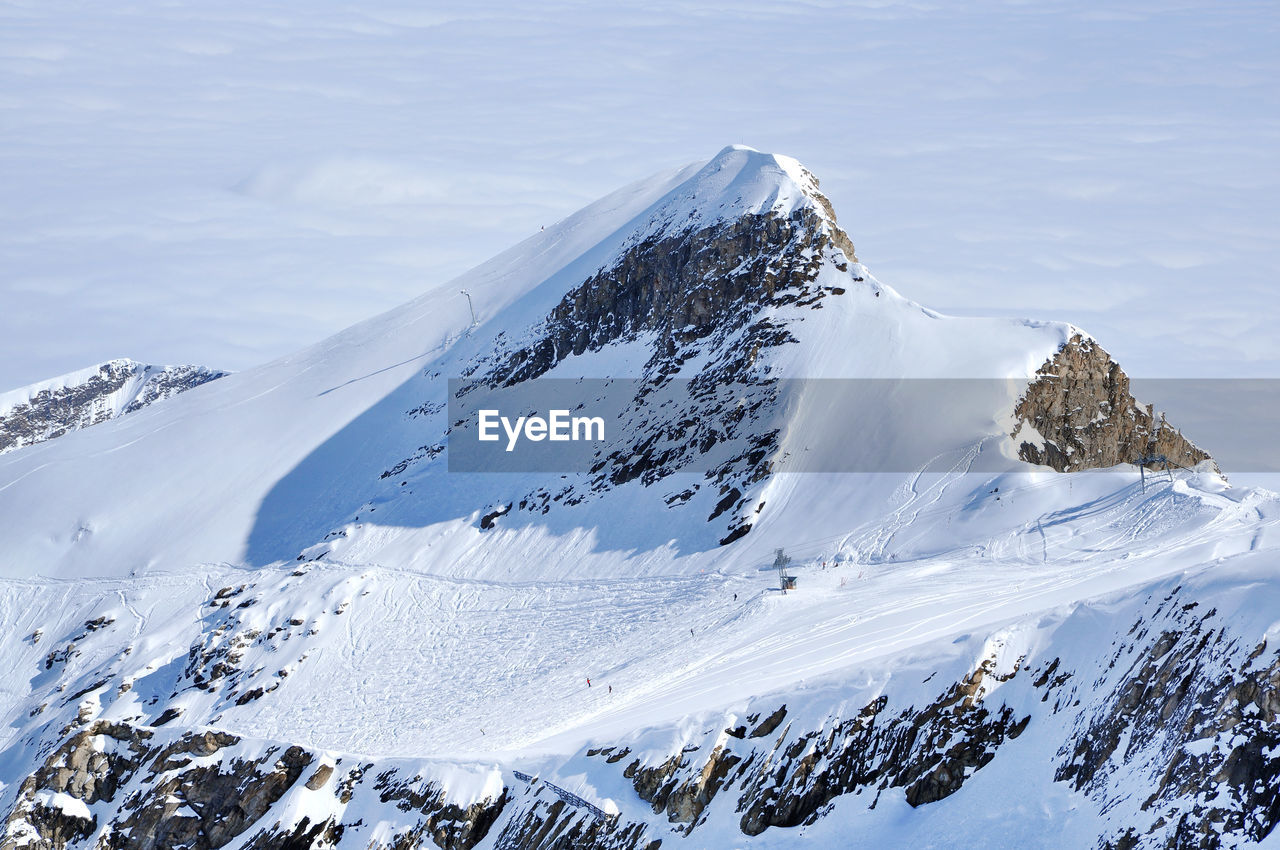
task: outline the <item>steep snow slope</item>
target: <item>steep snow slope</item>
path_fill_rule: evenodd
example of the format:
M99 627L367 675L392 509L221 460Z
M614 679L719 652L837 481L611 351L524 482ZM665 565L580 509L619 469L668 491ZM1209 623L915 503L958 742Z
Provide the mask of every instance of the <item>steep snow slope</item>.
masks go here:
M829 842L855 828L870 845L1117 843L1128 826L1150 847L1224 833L1223 843L1265 836L1280 816L1263 802L1280 777L1273 746L1280 696L1275 617L1278 498L1228 485L1208 463L1142 484L1135 467L1066 475L1026 463L1015 406L1036 398L1040 447L1133 460L1158 436L1140 429L1121 440L1112 424L1138 422L1137 408L1113 380L1099 395L1091 369L1123 375L1090 339L1068 324L942 317L900 296L868 274L810 174L790 159L730 147L706 164L629 186L450 284L303 352L116 421L0 459L0 641L0 809L10 814L1 846L331 846L642 847L655 840L691 846L790 845L800 829ZM584 471L450 472L470 412L495 387L532 388L614 378L625 415ZM943 379L962 393L929 416L896 414L901 379ZM834 444L857 475L786 466L809 447ZM799 593L771 593L775 547L794 556ZM910 468L874 465L916 440L933 451ZM993 837L987 815L1015 796L1020 823ZM862 413L842 407L832 388L871 387ZM745 387L729 404L716 388Z
M171 567L202 562L243 560L248 533L267 490L348 422L377 404L399 385L420 372L465 335L470 321L465 299L458 295L458 282L431 290L410 304L355 327L298 354L223 379L197 396L178 397L164 410L148 411L66 438L64 447L42 446L0 460L0 533L14 545L0 557L4 575L116 575L152 565ZM604 255L600 243L690 175L688 169L623 189L480 266L463 281L475 298L482 321L545 279L562 279ZM36 505L59 505L57 511L30 510Z
M4 657L31 689L14 690L8 724L5 802L19 801L13 830L46 817L54 793L68 794L59 811L74 815L72 803L87 799L94 840L128 825L173 825L161 802L174 791L196 801L206 824L239 804L194 769L215 770L241 786L252 776L263 777L285 746L302 745L288 776L276 781L289 796L258 806L240 838L275 847L305 814L313 827L347 825L342 847L388 846L424 823L482 826L483 846L642 846L688 835L690 846L788 846L799 836L773 827L805 825L805 838L838 841L838 835L865 831L865 846L985 841L991 847L1090 845L1159 823L1154 844L1185 829L1170 814L1184 816L1187 830L1216 821L1229 838L1257 837L1276 823L1266 804L1280 769L1272 753L1280 694L1274 600L1277 503L1271 497L1215 495L1209 480L1154 486L1145 495L1135 481L1099 498L1084 498L1070 517L1046 515L1047 543L1035 529L994 541L992 558L955 553L888 564L799 565L803 591L785 597L762 592L769 578L751 571L642 581L472 582L389 569L325 563L244 572L227 567L129 580L7 583ZM611 844L583 836L598 819L579 803L550 818L547 806L557 799L528 785L515 772L541 777L606 812L621 812L605 834ZM79 757L55 752L59 729L91 723ZM98 751L129 756L109 769L80 765ZM575 837L563 845L534 841L535 825ZM184 730L222 729L218 743L192 743ZM51 767L21 790L17 780L45 758ZM162 753L195 749L195 764ZM417 789L412 806L399 806L405 786ZM470 847L455 834L442 847Z

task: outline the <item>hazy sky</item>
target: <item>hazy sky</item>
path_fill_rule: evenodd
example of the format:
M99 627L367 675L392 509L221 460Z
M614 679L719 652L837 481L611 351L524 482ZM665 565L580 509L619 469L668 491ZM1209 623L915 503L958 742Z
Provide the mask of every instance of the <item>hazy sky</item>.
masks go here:
M1092 332L1135 375L1280 376L1280 201L1280 8L1273 3L748 3L714 7L708 2L427 4L250 2L89 4L34 0L0 6L0 390L114 357L242 369L296 349L442 282L624 183L740 143L797 157L819 175L863 261L885 282L936 310L1071 320Z

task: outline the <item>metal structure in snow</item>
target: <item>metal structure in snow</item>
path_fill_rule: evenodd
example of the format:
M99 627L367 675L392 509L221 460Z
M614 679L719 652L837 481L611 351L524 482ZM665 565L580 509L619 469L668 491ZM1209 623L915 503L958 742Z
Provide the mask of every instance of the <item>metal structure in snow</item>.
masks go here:
M475 315L471 295L467 289L460 290L460 294L464 295L467 299L471 317L471 323L469 329L476 327L478 323Z
M1171 482L1174 480L1172 473L1169 467L1169 462L1165 455L1161 454L1149 454L1138 458L1136 462L1139 466L1143 492L1145 493L1145 471L1148 465L1153 465L1160 464L1165 472L1167 473Z
M778 548L776 552L774 566L777 569L779 578L779 590L785 594L788 589L795 589L796 585L796 577L787 574L786 568L791 564L791 558L787 556L782 548Z

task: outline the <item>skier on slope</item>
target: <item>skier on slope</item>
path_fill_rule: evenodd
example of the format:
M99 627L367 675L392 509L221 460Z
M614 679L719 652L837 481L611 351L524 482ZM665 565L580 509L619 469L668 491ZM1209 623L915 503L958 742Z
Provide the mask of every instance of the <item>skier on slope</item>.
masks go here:
M591 681L589 677L587 677L586 680L588 688L592 687L591 686Z

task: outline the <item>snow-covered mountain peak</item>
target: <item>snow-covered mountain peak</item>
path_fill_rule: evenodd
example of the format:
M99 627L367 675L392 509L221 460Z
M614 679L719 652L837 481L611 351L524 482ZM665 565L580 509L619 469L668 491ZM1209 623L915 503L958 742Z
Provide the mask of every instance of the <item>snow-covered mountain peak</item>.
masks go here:
M702 224L716 220L768 213L787 214L800 207L814 207L819 190L816 178L796 160L787 156L763 152L746 146L733 145L723 149L690 178L669 201L660 206L674 210L680 206L691 216L697 216Z
M786 535L801 519L853 526L881 515L891 490L860 488L853 502L811 504L811 485L778 475L784 462L820 456L816 444L838 447L842 469L886 469L883 460L926 429L939 450L889 470L914 470L936 454L961 460L984 446L1004 444L1012 462L1070 458L1074 469L1100 456L1116 464L1139 456L1141 429L1103 429L1094 419L1066 421L1060 411L1096 400L1069 383L1045 385L1024 408L1023 457L1012 439L1018 395L1077 333L1070 324L940 316L895 294L858 263L815 179L795 159L729 147L708 162L644 180L592 204L449 284L295 355L231 377L144 416L104 425L61 447L49 446L1 460L0 531L12 542L4 571L110 575L142 566L221 561L256 566L303 557L375 562L399 559L424 568L476 575L507 569L506 546L520 546L523 571L563 573L566 534L600 575L687 572L715 562L714 552L758 528ZM451 378L468 388L531 387L539 393L543 379L612 379L624 416L584 466L506 476L466 475L455 463L469 435L449 409ZM894 400L874 397L851 419L829 403L845 390L820 382L916 379L988 379L957 409L914 419L904 428L864 419ZM1068 361L1109 375L1108 357L1100 350ZM751 402L726 404L718 388L748 385ZM1122 416L1127 385L1118 381L1104 398ZM439 562L438 543L480 553ZM624 548L638 554L619 561L609 554Z
M1128 394L1128 381L1103 350L1069 324L940 316L881 285L857 259L816 179L797 160L731 146L673 187L613 235L607 259L539 282L539 294L473 329L474 338L441 356L429 375L456 379L443 404L437 387L421 386L403 413L421 425L415 448L380 469L380 478L433 491L444 488L447 472L577 473L476 482L468 495L480 528L540 525L549 513L565 513L586 529L608 526L616 490L635 491L662 516L654 520L692 548L733 544L759 525L790 514L780 472L908 472L946 461L970 465L985 446L990 464L1042 462L1060 469L1111 466L1144 456L1155 428ZM607 440L573 465L552 467L494 445L489 453L476 438L480 410L509 406L532 413L554 400L566 410L615 409ZM308 558L349 551L354 535L326 529L322 544L298 547ZM389 517L414 510L395 486L382 485L384 495L362 498L364 505L387 499ZM1191 467L1206 456L1191 445L1169 443ZM1043 377L1054 363L1070 374L1066 382ZM1036 392L1017 404L1033 380Z
M856 262L852 246L838 226L830 203L820 191L817 178L796 159L783 155L767 153L742 145L732 145L725 148L649 210L647 220L637 228L625 244L631 246L659 236L708 228L719 223L763 216L789 218L803 209L818 213L824 230L828 230L845 253L848 261Z

